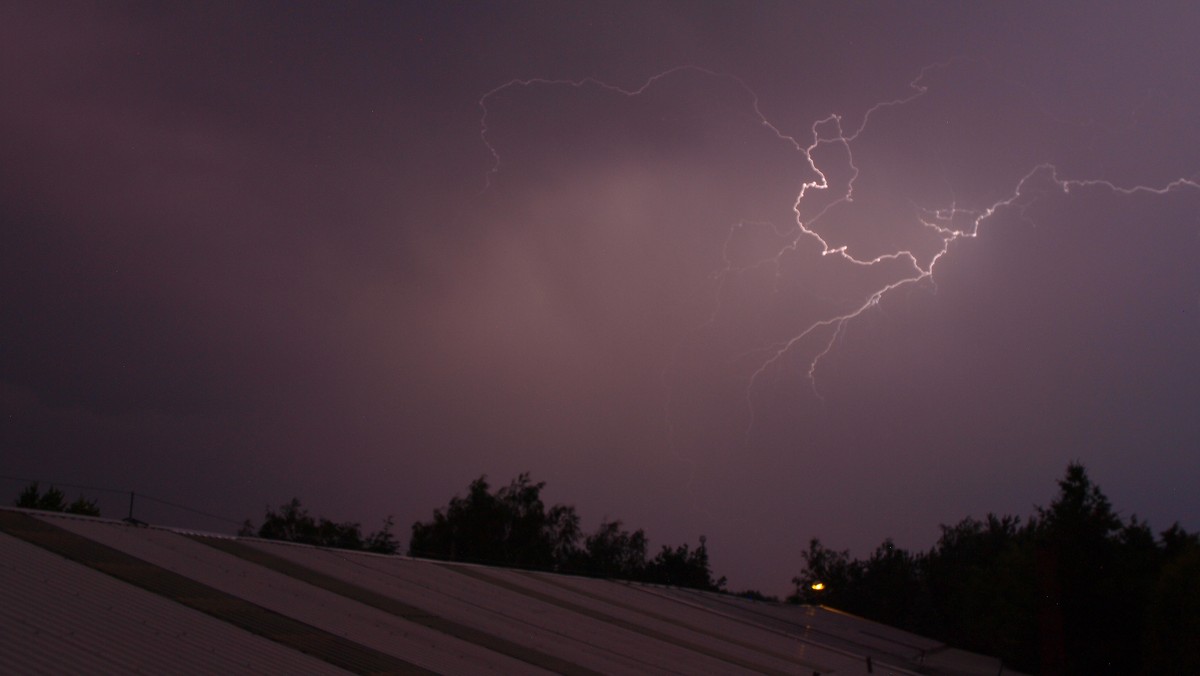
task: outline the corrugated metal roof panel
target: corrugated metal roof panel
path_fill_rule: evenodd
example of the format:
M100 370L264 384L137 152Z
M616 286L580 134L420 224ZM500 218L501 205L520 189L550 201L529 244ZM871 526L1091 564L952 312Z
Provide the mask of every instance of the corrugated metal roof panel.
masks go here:
M134 527L95 520L44 516L58 526L262 607L440 673L470 674L507 673L546 673L535 667L310 585L288 576L245 561L176 533L162 529Z
M343 579L425 609L431 613L515 640L524 641L542 650L577 663L584 663L604 672L648 673L655 670L689 673L730 673L738 670L739 665L674 643L662 641L642 632L539 600L496 585L465 577L436 563L399 557L382 557L353 552L290 546L285 544L258 541L248 543L259 550L272 552L305 566ZM779 671L811 672L798 671L791 665L777 665Z
M818 672L855 673L866 670L865 656L844 653L776 632L767 631L726 615L711 612L695 605L683 604L655 593L655 587L580 577L487 568L484 573L539 592L622 616L653 627L715 645L734 646L791 661L805 673Z
M933 674L952 674L956 676L993 676L1001 673L1007 676L1023 676L1019 673L1003 668L1002 661L997 658L972 653L952 648L948 648L928 654L923 661L923 665Z
M981 674L1000 666L997 660L950 649L936 641L825 608L757 602L708 592L328 549L268 541L131 526L110 520L0 509L0 664L17 673L109 672L194 673L339 673L336 664L357 672L524 673L630 673L915 674Z
M0 609L0 655L4 655L4 673L247 673L289 672L294 673L346 673L317 660L90 569L5 534L0 534L0 590L4 591Z
M729 613L769 628L805 635L828 646L836 646L858 654L875 656L879 661L901 661L919 667L922 672L966 675L996 674L1002 670L1002 662L997 658L952 648L938 641L833 609L818 606L769 603L725 595L708 594L694 590L654 587L654 592L690 603L698 604L717 612ZM1004 668L1003 673L1019 676L1018 672Z
M683 602L701 606L712 611L730 614L756 624L795 635L808 637L815 641L859 654L910 662L918 660L923 653L944 648L942 643L862 618L817 606L765 603L723 595L704 594L693 590L657 587L654 592Z

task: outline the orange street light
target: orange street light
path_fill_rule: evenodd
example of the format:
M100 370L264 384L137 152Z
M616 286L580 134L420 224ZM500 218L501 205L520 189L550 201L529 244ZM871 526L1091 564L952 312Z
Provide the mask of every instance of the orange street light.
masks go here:
M815 591L821 591L825 589L824 583L820 582L815 582L811 584L811 589Z

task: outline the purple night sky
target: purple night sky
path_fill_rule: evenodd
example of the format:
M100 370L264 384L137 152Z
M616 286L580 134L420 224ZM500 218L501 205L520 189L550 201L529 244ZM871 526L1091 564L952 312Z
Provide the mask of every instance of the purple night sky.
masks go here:
M809 537L863 556L887 536L911 550L933 545L941 524L993 512L1026 515L1049 500L1068 461L1080 460L1122 514L1200 529L1200 23L1200 3L684 3L633 2L175 3L5 3L0 23L0 475L138 491L237 521L297 496L316 513L373 529L394 513L401 536L481 474L501 485L523 470L548 483L544 498L576 505L590 531L606 516L646 530L653 550L707 535L714 568L734 587L786 593ZM141 518L226 531L236 525L147 504ZM120 517L127 497L84 491ZM0 497L9 502L22 485L3 480Z

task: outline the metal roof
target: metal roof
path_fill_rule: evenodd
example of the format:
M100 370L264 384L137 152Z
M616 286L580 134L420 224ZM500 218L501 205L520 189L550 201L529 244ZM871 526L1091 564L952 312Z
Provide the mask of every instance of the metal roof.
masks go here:
M5 534L0 534L0 588L3 600L0 604L0 672L15 674L54 673L265 673L269 671L289 671L293 673L345 673L335 667L145 590L130 585Z
M125 524L118 521L0 508L0 663L5 673L428 673L473 674L595 673L954 674L999 673L998 660L953 650L935 641L827 609L754 601L707 592L313 547Z

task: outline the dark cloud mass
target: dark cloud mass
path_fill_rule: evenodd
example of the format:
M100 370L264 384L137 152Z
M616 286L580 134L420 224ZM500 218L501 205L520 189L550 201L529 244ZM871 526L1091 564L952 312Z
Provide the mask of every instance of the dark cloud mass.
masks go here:
M1048 499L1067 461L1081 460L1117 506L1163 528L1175 520L1200 529L1195 481L1200 474L1200 275L1200 55L1193 41L1200 17L1196 4L990 3L520 3L157 5L150 3L15 3L0 10L0 407L0 474L143 492L236 520L295 496L333 518L419 520L483 472L500 482L528 469L555 501L574 502L591 526L607 515L645 528L656 545L708 536L715 568L735 586L784 592L808 537L862 554L889 535L911 549L931 545L941 524L990 511L1024 514ZM865 260L905 249L925 269L944 246L927 221L965 231L978 221L978 236L951 241L932 278L898 287L849 322L807 327L858 311L876 291L915 273L905 257L857 266L799 233L794 205L803 184L825 179L829 190L809 189L797 213L829 246ZM149 517L216 530L230 525L187 512L162 511ZM121 496L103 496L108 514L124 509Z

